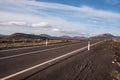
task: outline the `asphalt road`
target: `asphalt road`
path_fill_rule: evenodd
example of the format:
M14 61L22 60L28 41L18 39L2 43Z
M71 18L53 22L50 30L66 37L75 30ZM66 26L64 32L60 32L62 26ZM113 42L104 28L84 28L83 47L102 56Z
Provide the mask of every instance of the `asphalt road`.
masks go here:
M87 41L82 42L66 43L57 44L46 46L41 46L26 48L15 49L7 50L0 51L0 80L20 80L34 73L39 70L41 70L45 67L52 64L53 60L55 63L55 60L60 59L67 56L72 54L78 51L78 49L79 49L83 48L84 49L83 47L87 46ZM93 42L91 43L93 43L97 42L95 41ZM64 55L67 54L69 55ZM46 64L48 65L43 65ZM65 56L62 56L63 55ZM50 64L47 64L48 63ZM41 65L38 65L39 64Z
M120 80L120 75L119 77L120 71L120 64L119 66L120 58L120 42L109 41L105 41L101 43L94 46L88 51L79 52L75 55L70 57L55 64L35 74L26 78L25 80Z

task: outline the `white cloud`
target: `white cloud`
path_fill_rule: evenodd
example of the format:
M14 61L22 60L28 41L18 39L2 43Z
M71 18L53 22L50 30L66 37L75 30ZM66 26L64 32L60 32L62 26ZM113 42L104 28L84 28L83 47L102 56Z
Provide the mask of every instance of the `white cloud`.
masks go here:
M1 21L9 22L9 23L6 24L18 25L23 24L23 25L25 24L21 22L26 22L28 26L28 23L32 28L33 30L33 27L38 27L36 28L34 28L34 30L38 28L47 28L52 29L50 33L53 31L54 32L70 34L80 34L80 32L84 33L82 32L88 33L86 32L90 30L88 29L92 29L93 31L90 33L94 33L94 30L91 26L97 23L102 22L109 21L111 25L112 24L119 23L120 19L120 14L118 13L103 10L99 10L88 6L82 6L78 7L67 5L56 3L41 2L34 0L0 0L1 3L2 1L2 7L0 7L1 11L0 12L0 17ZM87 19L85 20L89 19L92 20L94 17L94 21L92 23L88 23L85 21L83 20ZM38 31L43 33L41 29ZM20 22L14 22L15 21L22 21ZM2 8L4 9L2 12ZM52 9L53 11L53 12L51 11ZM46 32L48 31L49 32L47 29ZM3 5L6 4L5 6ZM11 22L8 21L13 21ZM38 22L40 23L35 23ZM102 23L101 26L103 25ZM55 14L57 15L54 15ZM77 21L74 21L75 20Z
M51 26L47 23L49 22L38 22L40 23L36 23L31 25L32 27L41 28L51 28Z
M30 26L28 27L39 28L51 28L53 27L49 25L48 22L45 22L33 23L32 24L20 21L5 21L7 22L3 21L5 22L1 21L0 24L0 26L3 26L1 27L6 26L10 26L14 27L15 26L21 26L26 27Z
M0 22L0 25L5 26L27 26L27 23L19 21L9 21L7 22Z
M56 9L61 10L76 11L80 13L80 15L94 16L104 18L118 18L116 19L120 18L120 14L118 13L107 11L95 9L88 6L84 6L78 7L67 5L56 3L41 2L35 1L30 1L24 0L26 1L22 0L24 1L20 3L23 4L24 2L25 5L32 6L42 9ZM118 0L115 1L118 2ZM109 0L111 1L113 0Z
M79 35L83 36L86 35L87 37L87 34L80 32L76 30L75 31L71 31L61 30L57 28L53 28L52 31L62 33L66 35L71 35L69 34L77 35L81 36Z
M88 16L92 16L104 18L109 18L107 19L112 18L116 18L114 19L118 18L117 19L119 18L120 20L120 14L118 13L108 11L100 10L87 6L84 5L84 6L77 7L63 4L55 3L42 2L33 0L18 0L20 1L12 0L5 0L6 3L10 3L16 5L16 6L19 5L19 7L22 7L26 10L34 12L39 12L42 8L43 10L46 9L44 10L49 9L53 9L62 10L66 10L68 12L69 11L74 11L79 13L77 14L84 16L84 15ZM108 2L115 3L119 3L120 1L118 0L107 0ZM0 2L4 2L5 1L0 1ZM39 11L36 10L39 9ZM73 12L69 12L71 13Z
M53 28L52 31L59 32L60 30L56 28Z
M11 21L9 22L8 23L8 24L13 25L26 25L26 23L24 22L19 22L15 21Z

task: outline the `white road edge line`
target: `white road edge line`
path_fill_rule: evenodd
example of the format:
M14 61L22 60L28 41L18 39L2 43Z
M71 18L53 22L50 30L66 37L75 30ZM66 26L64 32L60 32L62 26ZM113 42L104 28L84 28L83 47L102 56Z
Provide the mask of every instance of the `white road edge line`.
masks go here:
M18 72L5 77L1 78L0 80L6 80L18 75L19 75L26 72L39 67L41 66L49 63L62 58L72 54L74 54L82 50L87 49L87 46L86 45L85 47L75 50L64 55L62 55L58 57L54 58L44 62L34 66L23 70ZM97 42L91 45L91 47L100 43L104 41L100 41L98 42Z
M27 55L34 54L32 53L44 52L45 51L57 49L69 46L74 45L75 44L71 44L71 45L64 46L53 48L42 50L30 52L21 54L9 56L5 57L1 57L0 60L11 58L16 57Z

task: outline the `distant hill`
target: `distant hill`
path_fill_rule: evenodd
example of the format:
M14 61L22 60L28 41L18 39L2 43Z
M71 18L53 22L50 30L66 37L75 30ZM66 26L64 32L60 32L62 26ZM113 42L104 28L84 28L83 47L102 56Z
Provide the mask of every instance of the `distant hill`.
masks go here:
M40 34L41 37L46 37L48 39L58 39L58 37L53 36L46 34Z
M46 34L42 34L39 36L45 37L49 39L85 39L85 37L78 36L72 37L71 37L67 35L59 36L60 37L51 36Z
M120 39L120 36L117 36L114 38L119 39Z
M65 35L64 36L60 36L59 38L64 39L86 39L86 37L80 36L76 36L72 37Z
M65 35L58 37L61 39L72 39L72 37Z
M108 33L104 33L106 34L102 34L91 37L88 39L111 39L117 37L113 35Z
M52 36L45 34L40 34L41 37L51 38Z
M115 36L111 34L107 33L98 35L91 37L87 38L83 36L77 36L71 37L67 35L59 36L61 37L51 36L47 34L43 34L37 35L32 34L20 33L13 33L15 34L7 35L8 36L0 34L0 39L79 39L77 40L81 39L79 40L84 39L88 39L97 40L110 39L114 38L119 39L120 39L120 36Z
M37 35L30 34L20 33L16 33L12 34L8 36L4 37L7 39L24 39L22 38L27 39L46 39L46 37L44 37Z
M2 38L6 37L6 35L0 34L0 38Z
M86 39L86 37L80 36L77 36L73 37L73 39Z

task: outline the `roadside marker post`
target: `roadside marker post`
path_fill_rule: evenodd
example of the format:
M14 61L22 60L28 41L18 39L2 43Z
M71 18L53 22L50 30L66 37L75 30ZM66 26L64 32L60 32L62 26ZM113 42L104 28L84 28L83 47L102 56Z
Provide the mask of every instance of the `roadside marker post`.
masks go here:
M88 41L88 52L90 49L90 41Z

